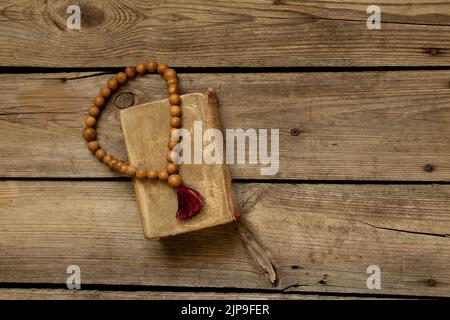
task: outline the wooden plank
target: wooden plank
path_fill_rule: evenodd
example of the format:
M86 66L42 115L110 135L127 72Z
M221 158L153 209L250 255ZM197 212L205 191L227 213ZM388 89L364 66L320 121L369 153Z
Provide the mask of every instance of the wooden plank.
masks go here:
M198 67L246 66L253 67L326 66L401 66L450 65L450 49L448 40L450 36L450 1L436 0L424 2L420 0L387 0L375 3L381 8L382 29L370 31L366 26L369 15L366 10L371 3L358 0L342 2L337 0L305 1L278 0L212 1L150 1L124 0L88 2L84 1L4 0L0 5L0 37L1 41L0 66L79 67L112 67L129 65L151 56L175 66ZM79 3L81 8L81 30L69 30L67 26L67 6Z
M418 295L423 296L450 296L450 237L450 185L412 185L256 184L241 183L236 185L244 225L236 223L160 241L147 241L143 240L131 183L126 181L1 181L0 188L0 282L15 283L45 283L66 284L66 266L77 265L81 268L82 284L112 284L269 289L293 292L314 292ZM278 281L273 286L268 277L253 260L246 248L252 248L249 238L257 242L268 260L276 271ZM369 290L366 285L368 265L378 265L381 270L381 290Z
M232 177L240 179L278 179L436 181L450 181L450 146L449 71L409 71L405 72L322 73L184 74L180 75L182 93L203 92L206 87L217 88L223 128L264 128L280 130L280 166L277 176L261 176L261 165L231 165ZM0 95L3 99L0 108L0 177L110 177L115 176L108 168L94 159L85 146L80 134L85 113L94 96L110 75L86 73L14 74L0 76ZM127 86L119 93L120 97L113 97L100 121L99 128L100 141L108 151L122 158L127 158L122 138L117 105L138 104L165 98L164 84L158 76L149 76Z
M349 296L343 296L303 294L295 294L291 293L287 294L275 293L230 293L208 292L181 292L159 291L111 291L89 290L39 289L0 289L0 300L39 300L43 299L48 300L320 300L345 300L350 299L367 300L372 298Z

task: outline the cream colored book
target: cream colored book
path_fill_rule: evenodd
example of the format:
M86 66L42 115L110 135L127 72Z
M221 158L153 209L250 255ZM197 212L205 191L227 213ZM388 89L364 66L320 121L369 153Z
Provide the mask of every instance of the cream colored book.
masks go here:
M205 198L204 208L196 215L190 219L179 221L175 218L178 206L176 191L165 182L136 179L133 182L145 238L150 239L165 237L228 223L233 221L238 214L236 208L229 169L226 164L181 164L179 172L185 184L198 190ZM167 143L169 139L169 103L167 99L135 106L122 110L120 114L123 133L128 154L129 161L132 165L159 170L164 169L167 163L165 156L168 150ZM193 138L193 126L195 121L201 121L203 132L210 128L221 129L217 100L213 89L207 89L204 94L198 93L187 94L182 96L183 128L189 130Z

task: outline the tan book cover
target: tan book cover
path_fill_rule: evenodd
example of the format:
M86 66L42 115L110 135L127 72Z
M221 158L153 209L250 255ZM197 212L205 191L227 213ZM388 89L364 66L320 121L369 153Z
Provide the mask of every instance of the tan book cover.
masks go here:
M165 237L223 224L233 221L237 213L232 187L229 169L226 164L180 164L179 171L186 185L194 187L205 197L205 205L198 215L186 220L179 221L175 218L178 206L176 191L165 182L133 179L133 183L136 195L145 238L150 239ZM132 165L159 170L164 169L167 163L165 156L168 149L167 144L169 140L169 103L166 99L131 107L120 111L121 123L129 160ZM193 126L195 121L202 121L203 132L210 128L221 129L217 100L213 89L207 89L204 94L196 93L182 95L183 128L188 130L194 138Z

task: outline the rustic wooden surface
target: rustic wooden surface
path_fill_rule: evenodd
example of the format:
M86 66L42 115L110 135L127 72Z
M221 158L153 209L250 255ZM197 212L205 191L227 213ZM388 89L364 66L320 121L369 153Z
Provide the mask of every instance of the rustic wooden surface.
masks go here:
M123 0L81 1L7 0L0 3L0 243L0 298L170 298L172 287L179 298L213 298L310 299L372 297L450 297L450 108L450 1L393 0L376 3L382 10L382 30L367 30L366 1L293 1L289 0L203 1L151 1ZM96 161L89 153L80 137L85 112L98 89L120 67L133 64L152 56L179 68L182 93L203 92L208 86L217 89L224 128L280 128L280 168L277 176L261 176L257 165L234 165L230 167L243 217L241 222L158 241L143 240L131 180L116 175ZM165 98L163 82L155 75L130 84L112 98L99 126L100 141L115 154L127 158L119 123L119 111L129 106ZM67 265L79 264L86 289L76 293L63 291ZM79 3L82 11L82 30L66 30L67 5ZM366 287L368 265L379 265L382 273L382 290L371 290ZM131 291L128 286L136 286L138 293Z
M338 0L303 1L299 0L193 1L144 1L134 0L98 1L66 0L62 1L28 0L3 0L0 5L1 21L0 35L2 50L0 56L0 64L4 66L87 67L107 67L126 66L151 55L177 66L198 67L228 67L232 66L249 67L336 66L409 66L450 65L450 21L450 2L441 0L424 1L418 0L387 0L376 2L382 9L382 29L378 31L370 30L366 27L368 15L366 9L372 3L358 0L342 2ZM66 9L69 5L79 3L82 11L82 30L68 30Z

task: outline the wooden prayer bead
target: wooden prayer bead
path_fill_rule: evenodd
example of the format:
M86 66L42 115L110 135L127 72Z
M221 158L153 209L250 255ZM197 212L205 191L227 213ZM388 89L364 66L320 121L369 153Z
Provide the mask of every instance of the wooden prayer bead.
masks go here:
M125 69L125 73L128 78L132 79L136 77L136 68L134 67L128 67Z
M152 60L150 60L147 64L147 68L148 72L152 72L152 73L157 71L157 66L158 66L156 62Z
M168 178L168 184L172 187L176 188L183 184L183 182L181 176L177 174L171 174Z
M172 84L168 86L168 93L171 94L177 94L179 93L178 89L178 85L176 84Z
M181 99L179 95L177 94L171 94L169 97L169 103L172 105L180 105L181 103Z
M166 154L166 158L167 162L173 162L173 156L172 151L167 151Z
M136 66L136 72L140 75L144 75L146 73L147 69L145 64L141 63Z
M98 142L99 141L93 140L89 142L88 142L87 146L90 151L94 153L100 148L100 146Z
M174 84L178 84L178 79L176 78L172 78L168 80L167 81L167 86Z
M90 127L83 129L83 136L86 141L89 142L96 139L96 130Z
M94 99L94 105L96 105L98 107L103 107L105 104L105 99L101 96L96 96Z
M180 106L174 105L170 107L169 111L170 115L176 117L180 117L182 113L182 110Z
M166 80L166 81L170 79L176 78L177 76L177 74L175 70L171 68L168 68L164 71L163 76L164 80Z
M166 181L168 179L169 175L167 172L168 171L162 170L164 171L159 172L158 177L159 180Z
M114 158L108 163L108 165L111 169L115 169L114 168L116 164L119 160L118 160Z
M95 106L91 106L88 111L89 115L96 118L101 114L101 110L96 106L94 105Z
M178 172L178 166L176 164L172 163L168 163L166 167L166 171L170 174L174 174Z
M110 154L106 154L103 158L103 160L102 160L104 164L106 164L113 159L113 156Z
M126 174L127 171L129 166L125 163L122 163L120 166L118 171L123 174Z
M136 167L135 167L131 165L129 165L126 171L126 174L131 177L134 177L136 175L136 171L137 171Z
M136 170L136 178L141 179L143 179L147 177L147 173L145 169L140 168Z
M118 74L117 72L116 78L117 82L121 84L122 85L126 83L127 81L127 75L123 72L119 72Z
M181 118L179 117L173 117L170 119L170 123L171 127L176 128L180 128L182 124Z
M171 140L171 141L168 142L168 148L171 150L179 143L176 141Z
M111 90L107 87L103 87L100 91L100 95L104 98L106 99L107 98L111 95Z
M109 79L107 83L107 87L112 91L114 91L118 89L119 85L119 83L116 78L113 78Z
M157 70L159 74L163 75L166 70L168 69L168 65L164 63L163 64L159 64L157 67Z
M153 180L158 178L158 172L155 170L148 170L147 173L147 177L148 179L152 179Z
M87 127L95 127L96 125L96 118L92 117L93 116L88 116L87 118L86 116L85 123Z
M95 156L96 156L98 160L102 161L105 156L106 156L106 152L104 150L100 149L99 149L95 152Z

